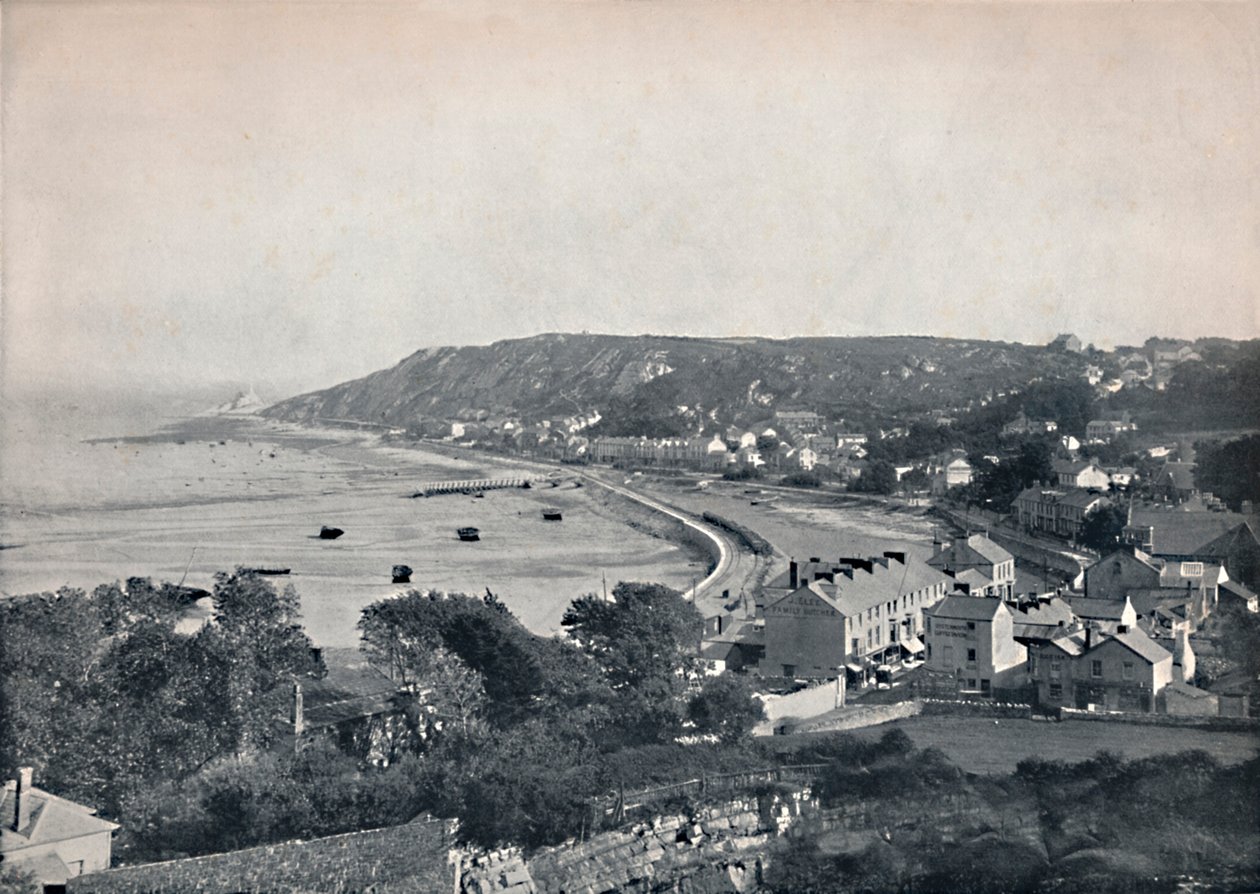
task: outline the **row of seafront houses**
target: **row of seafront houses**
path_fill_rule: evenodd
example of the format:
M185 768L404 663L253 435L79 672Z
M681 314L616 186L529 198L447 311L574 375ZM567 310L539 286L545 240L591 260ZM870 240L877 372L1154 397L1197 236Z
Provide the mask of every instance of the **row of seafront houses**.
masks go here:
M768 678L812 681L843 679L848 686L866 686L891 664L923 662L917 685L936 694L1029 701L1044 710L1076 707L1115 711L1246 714L1245 698L1195 689L1194 633L1223 602L1254 613L1258 597L1217 562L1164 560L1130 546L1100 560L1083 573L1083 591L1016 597L1014 558L984 535L974 534L937 546L933 555L922 561L903 551L887 551L877 557L791 561L787 570L766 584L754 621L709 623L703 654L714 670L748 669Z

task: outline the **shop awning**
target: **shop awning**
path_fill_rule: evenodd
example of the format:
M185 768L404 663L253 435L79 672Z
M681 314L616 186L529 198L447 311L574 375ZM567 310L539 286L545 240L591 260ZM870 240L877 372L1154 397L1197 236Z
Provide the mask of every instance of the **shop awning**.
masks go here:
M863 671L863 666L851 663L848 663L844 666L850 671L856 674L861 674Z
M924 644L917 638L913 638L906 640L902 640L900 644L902 648L912 655L922 653L925 649Z

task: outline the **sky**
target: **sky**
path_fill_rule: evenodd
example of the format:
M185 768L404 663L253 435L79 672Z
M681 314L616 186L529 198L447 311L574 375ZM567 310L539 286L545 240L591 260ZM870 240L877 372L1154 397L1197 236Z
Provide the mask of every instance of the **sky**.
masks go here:
M1260 3L690 3L86 2L5 0L0 16L3 81L3 288L0 374L5 387L184 387L251 382L274 398L364 375L429 345L474 344L550 331L736 336L921 334L1041 342L1067 330L1101 346L1138 343L1152 335L1258 337L1260 326Z

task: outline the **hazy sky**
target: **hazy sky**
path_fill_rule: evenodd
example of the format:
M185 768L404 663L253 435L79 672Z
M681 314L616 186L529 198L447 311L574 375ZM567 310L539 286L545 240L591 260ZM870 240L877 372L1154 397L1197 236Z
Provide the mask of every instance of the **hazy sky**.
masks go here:
M575 3L4 2L3 9L3 374L10 383L256 382L273 392L325 386L391 364L424 345L478 343L544 331L748 335L924 333L1041 342L1066 329L1100 344L1139 342L1151 334L1260 336L1260 3L985 4Z

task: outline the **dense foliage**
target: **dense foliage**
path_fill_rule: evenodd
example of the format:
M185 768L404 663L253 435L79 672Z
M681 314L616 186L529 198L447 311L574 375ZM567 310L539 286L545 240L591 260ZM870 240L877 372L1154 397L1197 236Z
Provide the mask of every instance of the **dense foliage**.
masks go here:
M216 760L265 748L274 739L274 718L283 716L293 675L321 671L296 620L297 599L290 587L281 592L253 573L219 574L213 595L214 613L210 623L191 636L176 632L175 622L187 599L182 589L141 579L99 587L91 596L77 589L0 600L0 769L10 774L17 765L32 765L42 787L94 806L111 816L131 816L154 788L188 779Z
M1260 434L1255 434L1222 443L1210 442L1196 444L1196 455L1195 482L1201 491L1210 492L1222 499L1232 510L1239 511L1243 501L1248 500L1260 505Z
M1097 507L1086 514L1078 540L1082 545L1100 552L1109 552L1120 544L1122 532L1127 520L1127 514L1124 508L1111 504L1105 504Z

